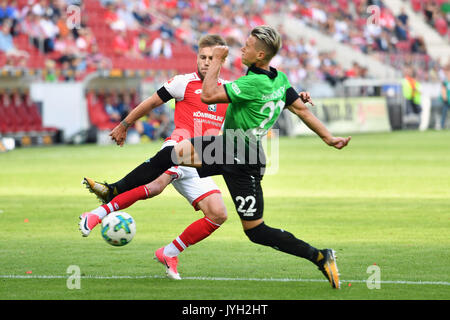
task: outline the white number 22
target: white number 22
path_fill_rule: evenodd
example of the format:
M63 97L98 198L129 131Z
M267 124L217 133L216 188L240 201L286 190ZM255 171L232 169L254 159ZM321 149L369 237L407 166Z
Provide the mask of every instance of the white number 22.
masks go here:
M263 113L265 109L270 109L270 112L267 118L262 121L258 128L255 128L255 134L259 135L263 135L266 133L265 126L271 121L274 116L276 110L279 108L280 110L284 108L285 102L281 100L280 100L275 103L274 101L269 101L263 105L261 109L260 110L261 113Z
M253 216L256 211L256 207L255 209L254 207L256 203L256 200L254 196L247 196L245 199L241 196L237 196L236 199L237 202L240 202L239 206L237 209L238 212L243 214L245 216ZM244 209L244 206L246 202L250 202L250 203L247 209Z

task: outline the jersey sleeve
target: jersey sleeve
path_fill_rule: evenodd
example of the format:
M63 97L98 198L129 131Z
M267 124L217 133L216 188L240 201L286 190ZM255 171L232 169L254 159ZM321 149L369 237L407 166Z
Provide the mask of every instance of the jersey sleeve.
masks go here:
M285 107L286 107L290 106L293 102L299 98L299 94L297 92L293 87L289 87L286 92L286 100Z
M256 93L257 84L251 77L247 76L243 76L232 82L226 83L224 85L228 97L232 103L237 103L250 100L254 100Z
M165 83L164 84L162 88L160 90L165 93L165 99L163 99L163 100L167 99L169 95L177 101L183 100L184 98L185 92L188 82L185 76L181 75L177 75Z

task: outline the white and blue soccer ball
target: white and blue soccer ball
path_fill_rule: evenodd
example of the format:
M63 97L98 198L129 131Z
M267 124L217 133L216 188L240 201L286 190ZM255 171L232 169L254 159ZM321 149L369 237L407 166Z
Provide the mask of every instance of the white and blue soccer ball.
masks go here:
M122 212L114 212L107 215L102 221L101 234L104 240L108 243L114 246L123 246L129 243L133 238L136 232L136 224L133 218L128 213Z

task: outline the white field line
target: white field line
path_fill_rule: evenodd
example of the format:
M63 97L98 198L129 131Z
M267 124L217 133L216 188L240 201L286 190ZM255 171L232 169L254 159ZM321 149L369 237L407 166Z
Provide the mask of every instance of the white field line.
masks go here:
M270 282L328 282L327 280L311 279L276 278L239 278L217 277L184 277L181 279L190 280L221 281L247 281ZM120 276L84 275L86 276L80 276L81 279L95 279L104 280L127 279L163 279L167 277L158 275L138 276L128 276L124 275ZM0 275L0 279L67 279L70 277L66 275ZM391 280L378 281L380 284L395 284L418 285L445 285L449 286L450 282L440 281L413 281ZM341 283L366 283L366 280L341 280ZM370 282L373 283L379 283L377 282Z

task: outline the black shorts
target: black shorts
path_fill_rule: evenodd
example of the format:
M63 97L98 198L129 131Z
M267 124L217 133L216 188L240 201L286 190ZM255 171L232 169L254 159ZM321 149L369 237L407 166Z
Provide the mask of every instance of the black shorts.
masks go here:
M242 220L256 220L263 217L264 202L261 184L265 169L265 161L264 152L261 147L258 151L258 155L255 161L248 161L249 159L245 157L238 156L232 151L226 150L223 136L209 136L205 137L197 137L190 140L196 152L202 159L202 167L197 169L200 177L204 177L218 175L222 175L234 202L237 212Z

